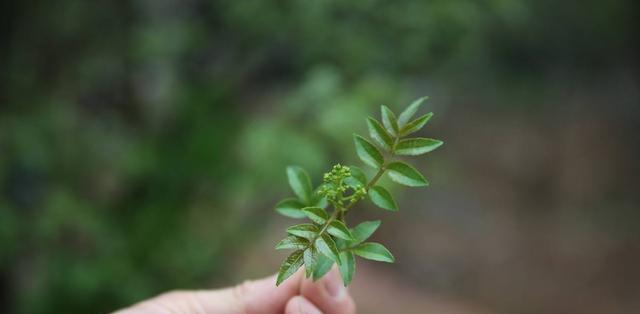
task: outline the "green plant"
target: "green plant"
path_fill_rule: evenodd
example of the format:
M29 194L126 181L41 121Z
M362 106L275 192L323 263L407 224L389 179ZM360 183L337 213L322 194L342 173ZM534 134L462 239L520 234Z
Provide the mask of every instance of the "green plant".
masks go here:
M329 271L334 262L338 264L345 286L351 282L355 272L355 255L371 260L394 263L394 257L381 243L363 242L372 235L380 225L381 221L365 221L350 229L346 225L345 216L356 203L367 196L376 205L384 210L398 211L398 206L388 190L376 183L386 171L392 181L406 186L415 187L428 186L428 181L415 168L394 158L398 156L415 156L430 152L442 145L443 141L427 138L404 138L422 128L434 114L430 112L414 120L411 120L427 96L414 101L397 118L387 106L381 106L382 124L370 116L367 121L370 136L377 146L357 134L353 135L358 157L367 165L378 170L370 180L360 168L335 165L330 172L324 174L323 183L314 191L308 175L302 168L293 165L287 168L288 181L296 197L283 200L276 205L276 209L279 213L292 218L308 218L311 222L292 226L287 229L288 236L276 245L276 249L291 249L296 250L287 257L280 267L276 285L280 284L304 265L307 277L317 280ZM325 209L332 206L331 215ZM387 152L388 157L384 156L380 149Z

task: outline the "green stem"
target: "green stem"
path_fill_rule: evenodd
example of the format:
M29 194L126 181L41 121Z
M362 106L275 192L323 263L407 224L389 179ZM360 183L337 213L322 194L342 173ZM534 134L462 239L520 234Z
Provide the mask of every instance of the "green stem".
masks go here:
M350 203L350 204L343 208L336 206L334 211L332 214L315 237L310 241L310 245L313 245L318 238L326 231L331 222L340 216L343 219L349 209L354 206L358 202ZM384 173L386 169L387 164L385 163L379 168L377 172L371 180L367 183L364 190L368 193L369 189L381 178ZM395 149L395 147L398 142L399 137L394 137L394 143L392 147L392 153Z

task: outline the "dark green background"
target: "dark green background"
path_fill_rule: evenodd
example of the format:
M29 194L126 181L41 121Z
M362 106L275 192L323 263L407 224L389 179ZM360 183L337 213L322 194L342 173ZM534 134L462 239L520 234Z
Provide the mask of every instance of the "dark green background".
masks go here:
M287 164L301 164L316 178L335 161L355 162L350 133L364 131L364 117L377 114L380 103L398 111L418 96L431 95L427 108L437 114L422 134L446 140L444 148L417 163L434 185L427 191L399 190L399 203L424 208L398 212L381 236L400 257L397 265L387 269L413 286L473 300L502 312L563 312L593 294L622 311L637 305L639 205L637 186L640 124L638 104L638 22L634 1L461 1L171 1L6 1L0 11L0 313L104 313L166 290L231 284L247 273L261 277L263 269L276 269L277 261L253 273L236 266L251 255L252 244L266 232L264 224L276 218L271 206L288 193L283 169ZM455 249L440 256L430 250L429 241L441 229L407 240L389 230L433 230L433 225L446 227L442 237L461 237L447 244ZM554 291L556 272L570 285ZM493 240L504 237L513 241L506 244ZM424 260L409 252L425 253Z

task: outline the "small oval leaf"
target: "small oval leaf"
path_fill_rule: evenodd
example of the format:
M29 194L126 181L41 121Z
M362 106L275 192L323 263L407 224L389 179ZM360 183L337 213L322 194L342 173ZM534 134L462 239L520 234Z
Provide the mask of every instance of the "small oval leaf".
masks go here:
M392 180L396 182L407 186L414 187L427 186L428 182L416 169L409 165L400 161L387 164L388 175Z
M405 136L415 132L421 129L430 119L433 115L432 111L429 113L424 115L408 123L404 126L402 128L399 132L401 136Z
M349 229L342 222L337 220L333 220L329 225L327 229L327 232L332 235L338 238L340 238L346 240L350 240L354 239Z
M420 106L423 102L424 101L430 97L426 96L418 99L414 101L402 112L398 118L398 124L401 129L413 116L416 113Z
M275 207L276 211L282 215L292 218L304 218L305 214L301 210L304 205L298 200L294 198L289 198L281 201Z
M287 233L308 239L313 239L319 231L319 230L315 225L311 224L298 224L300 225L295 225L288 228L287 229Z
M381 208L392 211L398 211L398 207L395 201L390 193L384 187L380 186L374 186L369 189L368 194L371 201L376 205Z
M387 131L393 136L395 136L400 133L399 132L398 124L397 119L394 113L386 106L382 105L381 108L381 112L382 122Z
M376 120L370 117L367 119L367 123L370 136L373 139L383 148L388 151L390 151L393 145L393 138L389 135L384 127Z
M308 218L317 224L323 224L328 220L329 216L325 210L321 208L317 207L306 207L302 209L302 211Z
M285 259L281 266L277 277L276 286L280 285L281 283L296 272L303 264L303 250L299 250L294 252Z
M317 265L317 257L318 255L316 251L313 247L309 247L304 251L303 256L304 263L305 267L305 273L307 278L311 277L315 270Z
M327 234L323 234L316 239L315 245L319 252L328 257L334 261L339 265L342 263L339 257L339 251L334 240Z
M443 143L442 141L428 138L412 138L400 140L397 144L394 152L398 155L410 155L412 156L419 155L430 152L440 147Z
M384 162L384 158L378 149L372 144L362 137L354 133L354 140L358 157L366 164L370 166L375 168L379 168Z
M313 196L311 182L307 173L301 167L295 166L289 166L286 170L288 178L289 183L293 191L302 203L306 205L310 205L313 199Z
M353 236L353 240L350 242L351 246L358 244L364 241L370 237L377 229L381 223L380 219L375 221L366 221L359 224L351 230Z
M345 287L349 285L353 278L355 273L355 257L353 253L349 251L344 251L340 253L340 257L342 261L342 263L339 268L343 282Z
M334 262L333 260L329 258L322 254L318 254L317 257L317 262L316 267L313 273L313 281L315 281L322 277L327 273L328 273L332 266Z
M294 236L288 236L279 242L276 246L276 250L285 249L294 249L299 250L304 249L309 246L309 241L306 239Z
M381 244L373 242L366 242L368 243L363 243L353 248L352 251L355 254L366 259L383 262L394 263L395 259L391 253Z

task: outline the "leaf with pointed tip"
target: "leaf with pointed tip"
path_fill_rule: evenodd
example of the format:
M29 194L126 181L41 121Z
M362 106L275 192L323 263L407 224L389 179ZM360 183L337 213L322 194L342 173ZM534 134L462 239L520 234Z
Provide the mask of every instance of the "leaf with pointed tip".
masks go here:
M327 229L327 232L332 235L339 238L346 240L351 240L354 238L353 237L351 233L347 227L342 222L337 220L333 220L329 225Z
M296 272L303 264L303 250L298 250L289 255L282 264L278 273L276 285L279 285L285 280Z
M370 166L375 168L379 168L384 162L384 158L378 149L372 144L362 137L354 133L354 140L358 157L366 164Z
M364 241L370 237L377 229L381 223L380 219L375 221L366 221L359 224L351 230L354 239L350 243L351 246L358 244Z
M313 239L319 231L318 227L312 224L298 224L300 225L295 225L288 228L287 229L287 233L304 238L309 239Z
M370 117L367 119L367 123L370 136L373 139L383 148L388 151L390 151L393 145L393 138L387 132L383 126L376 120Z
M307 239L299 237L293 236L288 236L279 242L276 246L276 250L285 249L293 249L300 250L305 248L309 245L309 241Z
M298 166L289 166L286 170L288 178L289 183L293 191L302 203L306 205L311 204L313 197L311 182L308 175L305 170Z
M315 245L319 252L326 256L330 258L334 261L339 265L342 263L339 257L339 252L335 243L333 239L328 234L324 233L316 239Z
M324 224L329 218L329 216L325 210L321 208L317 207L306 207L302 209L302 211L308 218L317 224Z
M430 97L426 96L424 97L418 98L418 99L414 101L402 112L398 118L398 124L401 129L413 116L416 113L420 106L423 102L424 101Z
M289 198L283 200L277 204L275 208L278 213L285 216L292 218L304 218L305 214L300 209L305 206L298 200L294 198Z
M319 279L329 272L334 262L333 260L329 258L322 254L318 254L317 257L317 262L316 267L313 273L313 281L315 281Z
M392 180L400 184L412 187L428 186L428 182L416 169L411 166L407 164L402 162L397 161L387 164L388 175Z
M397 144L394 152L398 155L410 155L412 156L419 155L430 152L440 147L443 143L442 141L428 138L412 138L400 140Z
M398 124L397 119L394 113L386 106L382 105L381 108L381 112L382 122L387 131L393 136L395 136L400 133L399 132Z
M352 280L355 273L355 257L353 253L349 251L343 251L339 254L342 261L343 261L339 268L343 282L345 287L349 285Z
M366 186L367 182L367 178L364 172L359 168L354 166L350 166L349 169L350 167L351 176L345 179L345 183L354 188L356 188L358 185L363 187Z
M368 192L369 197L372 202L380 208L392 211L398 211L398 207L395 201L390 193L383 187L378 185L370 188Z
M403 126L399 132L401 136L405 136L415 132L421 129L430 119L433 115L432 111L410 122Z
M391 253L381 244L373 242L366 242L368 243L363 243L353 248L352 251L355 254L366 259L377 261L392 263L396 260Z
M309 247L304 251L303 256L304 263L305 267L305 273L307 278L311 277L314 272L316 267L317 267L317 258L318 254L317 253L313 247Z

